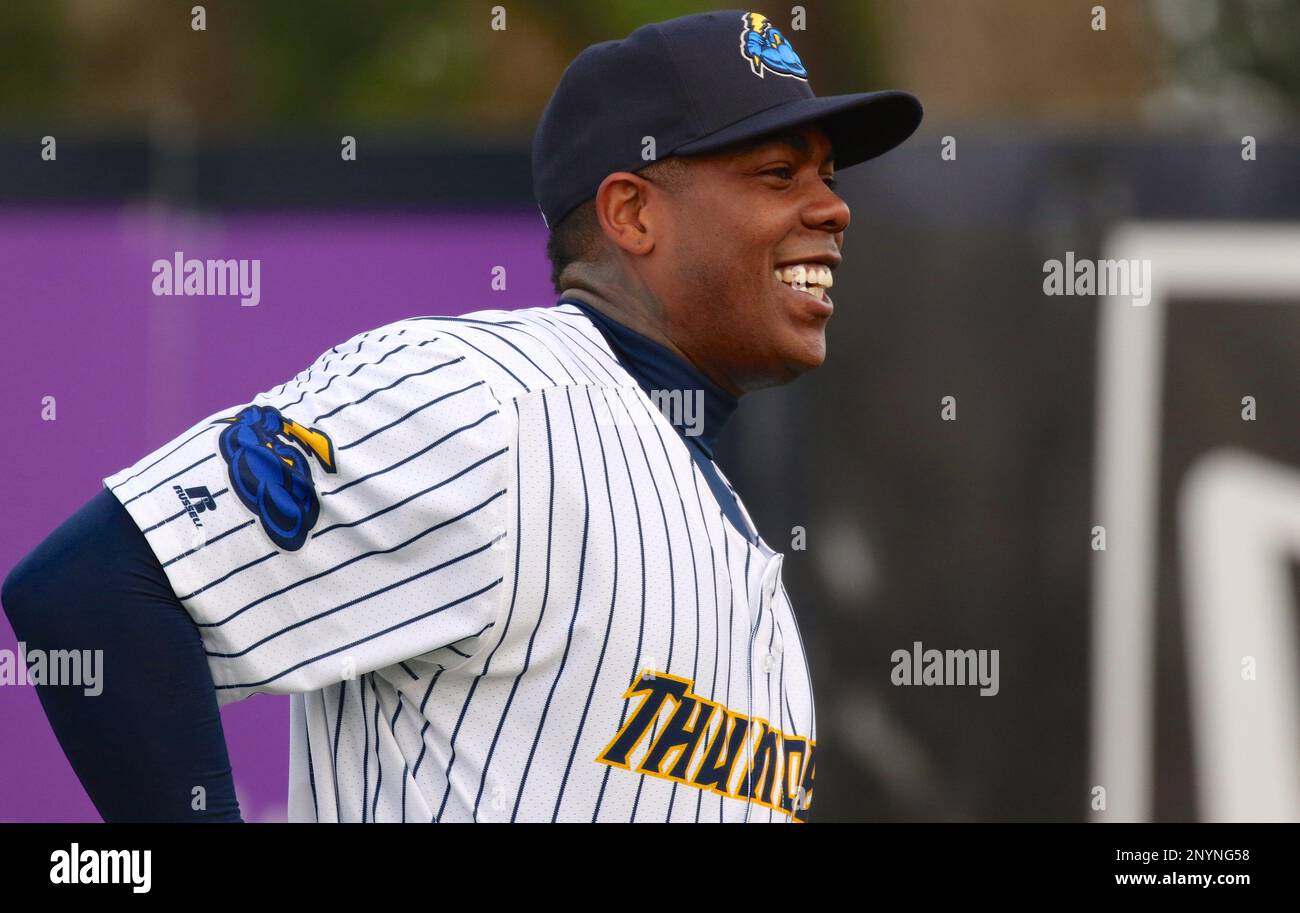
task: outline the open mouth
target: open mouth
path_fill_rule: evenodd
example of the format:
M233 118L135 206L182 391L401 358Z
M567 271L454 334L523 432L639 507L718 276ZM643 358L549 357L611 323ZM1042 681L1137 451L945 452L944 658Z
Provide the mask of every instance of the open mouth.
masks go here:
M832 270L826 266L814 263L788 265L774 270L774 278L795 290L807 294L819 301L824 301L826 290L833 286Z

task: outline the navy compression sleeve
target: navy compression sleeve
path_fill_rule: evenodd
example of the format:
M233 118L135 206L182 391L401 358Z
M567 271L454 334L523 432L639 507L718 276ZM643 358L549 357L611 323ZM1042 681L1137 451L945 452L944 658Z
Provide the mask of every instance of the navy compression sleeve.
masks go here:
M216 695L197 627L174 594L162 568L142 533L113 493L103 488L17 564L4 581L0 599L17 637L31 657L34 650L101 650L97 685L44 684L36 689L47 717L76 774L105 821L241 821ZM205 790L205 801L195 802L196 786Z

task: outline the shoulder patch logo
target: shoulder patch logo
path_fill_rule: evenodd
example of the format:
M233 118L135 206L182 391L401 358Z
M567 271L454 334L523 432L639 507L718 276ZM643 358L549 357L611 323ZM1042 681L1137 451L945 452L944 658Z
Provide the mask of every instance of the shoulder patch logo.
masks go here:
M763 78L766 72L807 81L808 74L797 53L782 32L775 28L765 15L748 11L742 16L743 25L740 41L741 54L748 60L755 75Z
M302 426L285 417L275 407L250 405L231 416L214 421L228 425L219 436L218 446L220 454L227 464L231 488L247 508L259 518L263 528L274 544L283 549L292 551L300 549L319 518L320 506L314 483L308 454L315 457L326 473L336 473L337 467L334 445L327 433Z

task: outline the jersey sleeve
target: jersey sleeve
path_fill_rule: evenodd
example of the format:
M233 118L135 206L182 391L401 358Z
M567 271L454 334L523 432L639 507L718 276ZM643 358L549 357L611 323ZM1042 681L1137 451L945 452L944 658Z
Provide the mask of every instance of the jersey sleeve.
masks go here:
M405 321L358 336L326 352L295 379L200 421L138 462L102 480L142 530L180 600L198 626L221 705L257 692L293 693L313 690L402 662L453 668L474 656L505 608L509 510L513 481L510 456L513 428L509 416L454 341L437 335L436 322Z

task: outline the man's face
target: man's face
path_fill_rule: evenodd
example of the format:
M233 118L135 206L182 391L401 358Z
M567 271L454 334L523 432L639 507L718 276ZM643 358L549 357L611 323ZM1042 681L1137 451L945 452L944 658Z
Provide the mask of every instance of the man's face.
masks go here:
M655 219L655 261L644 265L657 297L665 306L673 340L698 364L711 366L709 373L727 379L727 385L743 392L788 381L823 362L826 351L825 328L833 307L828 293L801 290L777 278L775 273L800 264L824 268L837 266L851 210L829 185L833 171L830 142L819 127L805 126L712 154L687 158L691 170L684 188L665 199L665 216ZM805 272L809 285L817 279L816 268Z

